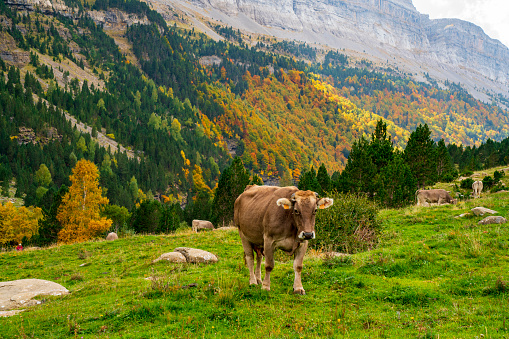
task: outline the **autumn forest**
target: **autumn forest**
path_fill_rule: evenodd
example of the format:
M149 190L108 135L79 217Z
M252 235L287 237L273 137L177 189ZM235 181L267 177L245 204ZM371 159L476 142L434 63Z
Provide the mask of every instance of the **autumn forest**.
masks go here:
M208 219L223 223L231 221L231 203L247 184L299 185L299 188L326 192L331 190L363 194L383 205L400 206L411 203L415 189L437 181L451 181L462 173L509 163L509 114L495 102L487 103L475 99L458 84L446 82L441 88L432 80L418 83L408 74L351 60L339 52L324 52L303 44L262 39L254 46L248 46L241 32L219 25L211 27L225 39L216 42L199 33L170 22L139 0L82 2L66 0L66 4L77 9L74 17L21 10L0 3L0 39L27 58L23 62L0 58L0 177L2 196L9 197L25 208L6 203L0 203L0 246L22 241L40 245L56 242L81 241L108 231L146 233L171 232L195 219ZM149 24L135 24L126 28L121 40L130 48L122 51L117 44L119 38L91 19L85 10L105 10L113 8L147 18ZM70 116L90 128L88 132L71 123ZM115 152L110 145L122 145L127 151ZM111 144L102 144L100 136L107 138ZM426 157L416 160L424 148ZM371 179L359 179L362 171ZM83 201L84 192L88 192L90 200ZM213 56L217 62L203 62Z

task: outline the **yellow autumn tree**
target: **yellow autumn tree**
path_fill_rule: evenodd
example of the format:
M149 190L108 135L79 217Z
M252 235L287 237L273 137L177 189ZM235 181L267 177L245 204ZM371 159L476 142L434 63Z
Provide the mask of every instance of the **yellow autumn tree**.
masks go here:
M57 214L57 220L61 223L62 228L58 235L58 240L65 243L82 242L88 240L111 228L112 220L100 216L100 206L109 203L108 199L102 196L102 190L98 183L99 172L95 164L87 160L83 159L78 161L72 172L70 179L72 183L67 194L63 197L62 202Z
M42 210L37 207L24 207L24 206L17 208L10 202L8 202L4 205L0 203L0 244L5 244L11 242L21 243L22 239L25 237L29 239L38 232L39 227L38 222L42 217Z

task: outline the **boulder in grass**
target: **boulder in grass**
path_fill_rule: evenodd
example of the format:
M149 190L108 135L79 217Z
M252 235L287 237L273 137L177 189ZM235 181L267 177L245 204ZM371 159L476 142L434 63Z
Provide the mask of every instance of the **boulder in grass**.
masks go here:
M499 212L487 208L481 207L476 207L471 209L471 211L477 216L481 216L487 213L491 214L495 214Z
M107 235L106 240L111 241L116 240L118 239L118 235L114 232L111 232Z
M478 222L479 225L494 224L502 224L507 222L507 219L501 216L489 216Z
M158 258L153 261L153 263L163 260L165 260L174 263L183 263L187 262L186 258L182 253L176 252L170 252L162 254L159 258Z
M175 252L178 252L185 256L187 262L192 263L214 263L218 261L218 258L213 254L209 252L203 250L185 247L179 247L175 249Z
M209 221L205 220L193 220L192 223L192 230L196 232L197 232L205 230L214 229L214 228L213 224Z
M0 282L0 316L10 316L18 313L16 312L6 312L15 309L40 304L40 301L33 299L35 297L41 295L64 295L70 292L60 284L50 281L38 279L22 279L12 281Z

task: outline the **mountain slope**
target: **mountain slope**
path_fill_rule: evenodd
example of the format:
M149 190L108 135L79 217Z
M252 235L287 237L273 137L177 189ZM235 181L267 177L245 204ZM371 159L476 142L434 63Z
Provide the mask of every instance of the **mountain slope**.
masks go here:
M191 25L200 17L205 22L211 21L242 29L247 34L259 34L307 42L313 45L341 50L350 56L357 58L365 58L379 65L397 67L414 75L417 80L423 80L425 72L441 82L447 80L461 83L477 98L490 102L493 95L502 94L507 97L509 89L509 49L497 40L492 39L483 32L481 28L465 21L448 19L432 20L417 11L410 0L350 1L266 1L252 0L242 1L220 0L158 0L150 3L155 3L154 8L164 11L167 4L193 17Z

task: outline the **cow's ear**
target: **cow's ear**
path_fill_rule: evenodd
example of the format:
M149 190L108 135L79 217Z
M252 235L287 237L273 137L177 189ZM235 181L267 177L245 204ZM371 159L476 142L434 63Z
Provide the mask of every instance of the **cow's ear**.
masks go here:
M277 204L278 206L282 206L285 209L290 209L292 206L292 204L290 200L286 198L281 198L277 200Z
M333 205L333 199L331 198L322 198L318 201L317 206L318 204L318 208L323 209L327 208Z

